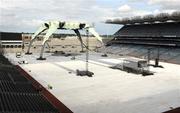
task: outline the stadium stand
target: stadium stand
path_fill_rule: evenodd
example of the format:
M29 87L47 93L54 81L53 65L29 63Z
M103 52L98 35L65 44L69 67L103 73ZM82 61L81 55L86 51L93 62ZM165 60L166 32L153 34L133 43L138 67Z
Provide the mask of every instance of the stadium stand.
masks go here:
M16 47L14 48L21 47L23 43L22 38L22 33L18 33L4 32L0 32L0 34L1 46L4 48L12 48Z
M128 55L142 58L147 58L147 56L149 48L151 48L150 52L152 60L153 59L157 57L157 51L159 52L159 56L161 61L176 63L180 64L180 16L180 12L175 12L171 14L163 13L162 13L155 15L147 15L143 17L138 16L136 17L119 19L111 20L107 20L106 23L113 24L120 24L124 25L122 28L117 31L114 35L114 39L108 42L107 45L111 45L106 48L106 52L108 53L109 52L115 54L124 55ZM116 47L115 51L111 48Z
M28 80L24 77L21 74L16 68L17 67L13 65L2 55L0 55L0 113L59 113L57 109L39 92L36 88L35 89L29 80Z
M114 41L111 42L116 43L134 44L145 45L168 46L175 46L180 47L180 24L179 22L177 23L163 23L155 24L131 25L126 25L117 32L115 33L115 37Z
M100 48L102 49L98 51L102 51L104 53L115 54L121 56L131 56L141 58L147 58L148 56L148 51L150 48L150 59L153 60L156 58L157 58L158 52L158 48L159 50L159 59L164 62L167 62L176 64L180 64L180 48L168 47L159 47L159 48L155 46L136 45L128 44L113 44L110 46L106 47L106 49Z

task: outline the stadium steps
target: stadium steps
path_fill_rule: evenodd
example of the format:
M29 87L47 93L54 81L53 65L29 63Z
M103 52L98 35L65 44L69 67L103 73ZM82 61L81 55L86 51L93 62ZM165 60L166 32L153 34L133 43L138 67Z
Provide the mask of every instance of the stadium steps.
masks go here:
M22 93L20 94L25 93L29 93L33 94L38 93L34 87L30 84L26 83L27 84L23 83L14 83L10 81L0 81L0 92L7 92L18 93Z
M106 50L108 54L109 53L118 55L124 55L136 57L141 58L147 58L148 56L148 48L152 49L150 51L150 59L153 60L157 58L158 51L158 47L152 46L133 45L119 44L113 44L110 46L108 46ZM171 48L163 47L159 47L159 57L160 61L174 63L180 64L180 48L176 48L172 47Z
M59 113L59 111L52 105L50 103L39 91L34 88L30 81L29 81L23 76L21 74L16 68L16 67L11 64L4 56L0 55L0 69L1 67L0 74L0 113ZM11 65L13 67L5 67L5 69L3 64L7 65Z
M0 110L3 112L12 112L10 113L17 112L24 112L41 113L56 113L57 111L44 97L38 94L28 94L12 93L0 93L0 97L1 103Z

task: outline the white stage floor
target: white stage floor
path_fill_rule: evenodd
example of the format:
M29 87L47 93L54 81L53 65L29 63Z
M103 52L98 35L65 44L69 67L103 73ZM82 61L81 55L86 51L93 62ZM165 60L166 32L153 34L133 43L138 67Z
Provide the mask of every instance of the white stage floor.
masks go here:
M46 88L50 84L53 88L50 92L54 95L69 108L75 113L160 113L164 111L170 110L170 106L171 107L175 108L180 106L180 65L171 64L167 63L159 63L165 68L155 68L151 67L150 70L156 73L151 76L143 76L125 72L109 68L109 67L122 61L123 58L119 58L114 56L108 57L101 57L101 54L97 53L90 53L89 70L95 73L94 74L93 77L80 76L76 76L76 69L83 70L85 69L85 54L76 56L76 60L71 60L71 56L67 57L63 56L53 56L49 53L46 53L44 56L48 59L44 61L39 61L35 59L38 58L39 54L35 54L27 56L23 55L23 58L16 58L14 54L10 53L5 55L14 63L24 60L28 61L28 64L21 64L20 66L25 70L33 77L37 80Z

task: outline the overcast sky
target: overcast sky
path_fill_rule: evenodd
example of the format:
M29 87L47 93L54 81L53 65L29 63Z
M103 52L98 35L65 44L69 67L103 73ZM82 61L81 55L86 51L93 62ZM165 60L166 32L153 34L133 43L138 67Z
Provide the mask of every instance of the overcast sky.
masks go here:
M107 25L103 23L106 19L117 18L128 17L140 15L151 14L156 14L160 12L172 12L180 9L180 0L0 0L0 31L26 32L34 32L42 22L53 20L74 21L94 23L97 31L101 34L112 34L122 26L116 25Z

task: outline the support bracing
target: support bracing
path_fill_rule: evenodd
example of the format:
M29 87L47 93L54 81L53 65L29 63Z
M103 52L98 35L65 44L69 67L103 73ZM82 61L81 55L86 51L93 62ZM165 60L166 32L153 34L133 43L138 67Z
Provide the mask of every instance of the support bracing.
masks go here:
M86 47L86 45L84 44L80 34L79 30L88 30L88 32L89 32L96 37L98 41L102 44L102 39L99 35L94 29L93 27L88 24L84 23L74 22L66 22L62 21L64 22L58 21L49 21L51 22L47 22L41 25L39 29L32 35L32 39L31 40L26 53L27 55L29 54L33 54L30 51L30 49L32 45L33 41L34 42L38 35L39 35L43 32L46 31L45 36L42 38L44 38L41 49L40 57L38 59L42 60L42 59L44 60L43 56L44 48L45 44L47 44L47 42L52 34L58 29L67 30L74 30L74 31L78 37L79 40L81 44L81 52L84 52L83 47Z
M77 69L76 73L78 74L76 75L82 76L86 76L91 77L95 74L93 72L89 71L89 31L87 28L86 32L87 36L86 41L86 67L85 65L86 69L82 71L81 71Z

